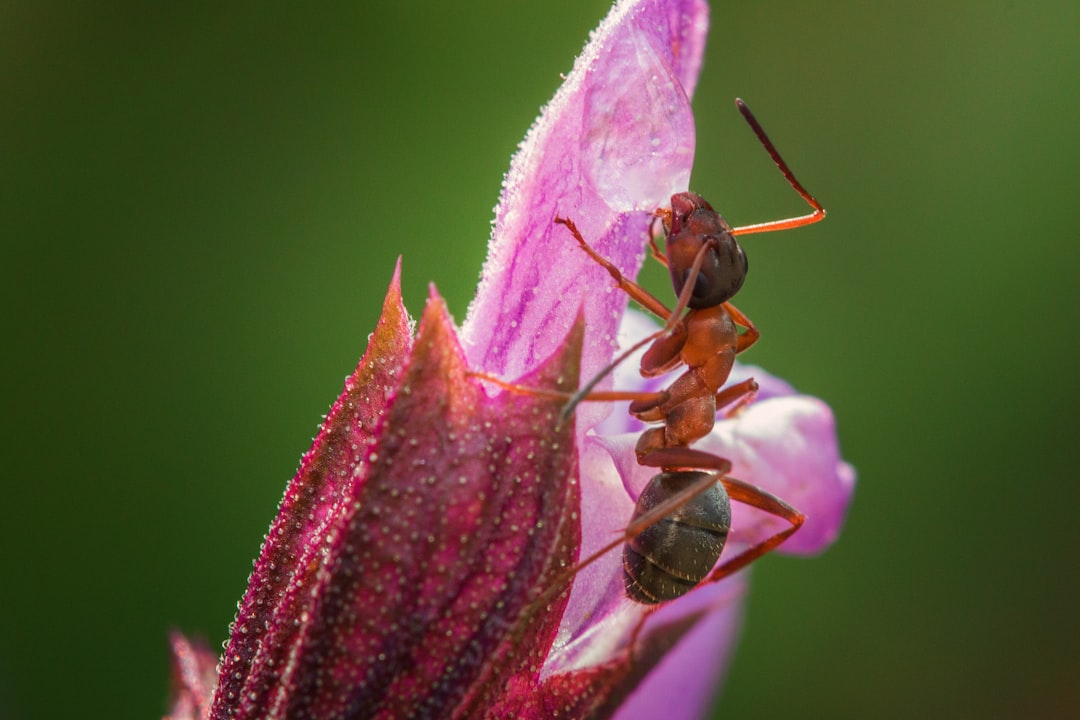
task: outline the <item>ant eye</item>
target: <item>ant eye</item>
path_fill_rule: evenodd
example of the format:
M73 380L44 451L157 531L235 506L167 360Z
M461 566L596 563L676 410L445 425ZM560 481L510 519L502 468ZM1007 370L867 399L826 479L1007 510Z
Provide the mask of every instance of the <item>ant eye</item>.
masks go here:
M702 299L707 298L710 294L712 284L708 275L704 272L699 272L696 278L692 295L693 298L698 299Z
M708 219L695 218L682 232L667 239L667 253L672 282L676 294L681 294L690 279L691 269L700 256L700 266L692 281L690 298L687 304L692 310L717 306L731 299L739 290L746 275L748 264L742 249L733 236L721 228L717 228L719 232L708 232L711 228Z
M688 306L694 309L716 306L728 300L736 294L742 285L748 269L748 262L742 247L730 236L706 236L705 241L715 243L713 250L705 256L705 260L695 278ZM690 270L686 269L681 272L675 285L677 291L681 291L689 278Z

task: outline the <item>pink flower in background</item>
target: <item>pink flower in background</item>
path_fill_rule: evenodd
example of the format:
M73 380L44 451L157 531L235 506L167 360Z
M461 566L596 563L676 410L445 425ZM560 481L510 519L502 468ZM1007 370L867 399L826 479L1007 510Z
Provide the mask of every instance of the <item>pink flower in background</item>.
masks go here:
M522 145L507 176L480 288L459 333L434 289L415 333L400 299L398 270L367 350L302 461L266 537L215 677L207 652L175 636L175 718L506 717L702 716L711 701L736 636L745 572L650 610L625 598L619 552L608 553L576 574L569 569L620 534L632 515L636 494L654 472L633 461L637 428L609 404L582 404L573 423L558 423L562 400L500 392L467 374L480 369L531 387L572 391L611 360L621 333L642 336L638 316L624 316L628 299L553 219L570 216L598 251L633 277L642 262L652 212L688 186L694 148L694 125L689 102L703 54L708 8L693 0L617 2ZM823 550L838 534L854 483L854 471L839 458L831 412L825 405L756 370L764 398L733 419L721 421L700 447L733 460L735 475L779 495L809 516L806 525L781 549L805 554ZM730 544L749 543L770 530L772 519L736 504ZM631 361L623 364L615 381L620 389L642 384Z

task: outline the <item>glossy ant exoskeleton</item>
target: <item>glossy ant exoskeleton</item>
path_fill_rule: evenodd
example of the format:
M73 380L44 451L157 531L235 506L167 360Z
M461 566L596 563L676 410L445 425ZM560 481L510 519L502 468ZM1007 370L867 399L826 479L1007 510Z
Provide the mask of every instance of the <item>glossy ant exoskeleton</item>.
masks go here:
M622 353L572 396L563 410L566 418L580 401L630 400L629 413L645 423L661 423L642 434L635 450L640 465L661 469L639 496L625 539L623 566L627 595L637 602L653 604L680 597L702 581L714 582L731 574L780 545L802 525L804 516L785 502L758 487L728 476L732 466L729 460L689 446L712 431L718 409L734 404L736 409L752 401L758 385L751 379L723 389L736 357L760 337L753 323L729 302L742 286L749 265L735 236L794 228L824 219L825 210L796 179L747 106L739 99L736 105L789 183L813 209L812 214L732 229L702 197L688 191L671 197L671 209L656 211L663 224L667 252L661 252L652 236L649 242L654 257L668 267L678 300L673 310L621 272L589 245L570 218L558 217L554 220L568 229L583 250L612 276L619 288L648 311L665 321L665 326ZM790 526L760 541L716 567L730 528L731 498L786 520ZM641 376L653 377L683 366L687 369L665 389L657 392L592 391L595 385L635 351L647 345L640 367ZM513 385L482 373L473 373L514 392L544 392ZM611 545L582 562L583 566L610 549Z

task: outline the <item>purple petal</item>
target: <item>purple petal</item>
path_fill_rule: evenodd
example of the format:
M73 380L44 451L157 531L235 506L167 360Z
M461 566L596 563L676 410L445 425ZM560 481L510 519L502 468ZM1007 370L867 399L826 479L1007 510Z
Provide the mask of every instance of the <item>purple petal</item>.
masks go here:
M547 678L539 693L556 707L555 699L564 699L565 707L584 710L570 717L607 717L613 714L619 718L655 717L696 718L704 716L720 684L720 678L732 652L741 617L741 599L745 589L745 576L735 576L719 584L700 589L678 601L660 607L647 617L645 627L637 637L632 650L625 648L606 659L555 674ZM623 612L609 615L609 620L617 615L638 625L641 614ZM597 631L609 635L609 627Z
M515 157L507 174L480 287L461 332L471 365L509 378L522 374L555 349L584 303L588 330L581 373L588 378L611 358L618 319L626 305L626 295L611 289L611 277L581 251L566 228L553 222L556 216L572 218L590 244L632 278L641 264L651 211L669 204L670 194L687 189L695 141L689 98L701 64L708 11L702 0L624 1L617 3L591 39L555 97L539 117ZM595 406L578 413L582 432L608 410Z
M579 249L568 229L553 222L556 216L571 218L591 245L630 277L635 276L644 256L652 210L669 205L671 194L687 189L695 139L689 97L701 65L708 8L698 0L662 2L619 2L595 33L563 85L529 133L507 176L481 284L461 333L472 365L508 377L519 375L552 350L583 305L588 329L582 360L582 377L590 377L610 360L615 346L615 333L628 297L613 287L609 274ZM583 443L581 460L584 530L583 555L609 541L628 521L634 508L602 447ZM567 645L623 599L618 553L611 553L579 574L547 672L578 663ZM608 405L590 405L578 409L578 437L610 411ZM607 636L618 647L632 629L633 621Z
M780 547L779 551L794 554L819 553L835 540L842 527L855 485L855 470L840 458L833 415L828 406L816 398L798 395L756 402L733 418L718 421L712 433L695 446L728 459L733 463L732 476L756 485L788 502L807 517L803 527ZM608 500L611 505L630 506L656 470L637 465L633 450L639 434L635 432L611 436L598 436L593 440L611 455L617 482L625 488L626 498L620 502L614 490ZM784 521L739 503L734 503L730 545L751 544L784 527ZM586 525L585 538L589 537L591 525Z
M620 720L641 717L663 717L672 720L691 720L706 717L713 701L721 688L726 668L734 651L742 620L742 602L746 589L747 575L731 577L716 585L701 589L680 600L678 608L674 603L664 607L649 620L647 637L658 644L655 648L644 648L655 665L633 690L615 716ZM660 638L668 640L664 645L658 645Z
M833 414L827 405L813 397L798 395L789 383L756 366L737 363L729 378L728 386L752 377L760 384L756 402L732 419L720 419L711 435L699 442L698 447L730 459L734 465L731 475L755 484L785 500L808 516L804 525L780 550L795 554L818 553L835 540L843 524L855 484L855 470L841 459ZM621 481L632 503L654 472L637 464L633 449L643 424L633 419L621 408L597 427L597 441L612 457ZM637 373L641 351L615 370L617 388L655 390L670 382L670 376L645 380ZM626 313L620 332L620 346L627 347L659 326L645 315L631 310ZM757 521L750 519L742 521L748 535ZM733 520L737 534L740 530L739 508Z
M758 485L788 501L807 516L806 524L778 550L789 553L818 553L837 537L853 493L854 469L840 459L831 410L819 400L805 396L787 396L755 403L735 417L718 422L714 432L697 446L733 460L732 475ZM649 717L661 712L676 719L701 717L719 688L718 684L734 646L747 575L741 572L717 584L701 587L676 601L667 603L648 619L638 638L643 647L635 653L636 662L645 667L656 662L656 669L645 678L620 709L620 717ZM785 527L785 522L739 503L733 503L733 527L725 557ZM612 454L621 482L634 497L653 472L636 464L632 450L638 434L632 433L596 439ZM661 656L648 648L666 636L671 649ZM611 566L610 573L619 573L621 568Z
M534 602L572 564L578 543L578 495L571 427L556 428L561 401L531 396L487 397L477 383L467 377L465 362L441 300L431 298L411 356L371 456L368 471L327 540L330 549L316 571L316 599L309 611L291 619L301 628L285 663L255 679L252 685L270 690L264 701L247 706L246 716L331 717L380 716L476 715L483 712L514 678L536 676L550 645L567 593ZM574 387L581 329L561 354L522 381L536 387Z

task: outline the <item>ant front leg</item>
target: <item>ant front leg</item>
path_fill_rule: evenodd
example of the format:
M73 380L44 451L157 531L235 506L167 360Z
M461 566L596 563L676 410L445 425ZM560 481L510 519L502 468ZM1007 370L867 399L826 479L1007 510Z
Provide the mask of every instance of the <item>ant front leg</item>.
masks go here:
M671 315L671 311L658 299L635 282L625 277L618 267L602 256L586 241L572 220L568 218L556 217L554 222L563 225L568 228L584 251L610 274L620 289L626 292L628 296L648 311L666 321Z
M664 252L660 250L657 244L657 236L653 229L657 220L661 220L665 229L664 237L666 237L667 231L671 223L671 211L658 210L654 215L650 222L649 231L649 239L648 243L652 256L665 267L668 267L668 261Z
M715 582L733 574L780 545L800 528L805 520L805 516L779 498L752 484L730 477L724 477L720 480L731 499L767 512L790 523L789 527L770 536L720 565L706 578L704 582Z
M760 337L760 332L749 318L729 302L724 302L723 306L736 324L746 328L745 332L739 335L736 346L736 354L742 353L756 342Z
M682 352L688 338L688 329L685 322L674 323L670 330L656 336L642 356L640 363L640 374L646 378L655 377L669 372L682 364Z

